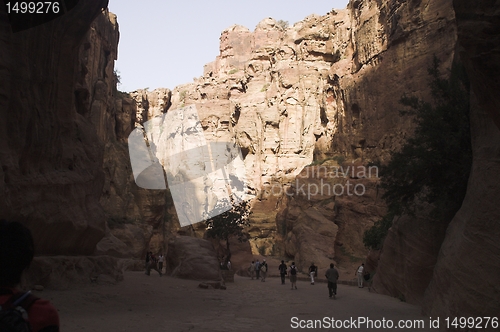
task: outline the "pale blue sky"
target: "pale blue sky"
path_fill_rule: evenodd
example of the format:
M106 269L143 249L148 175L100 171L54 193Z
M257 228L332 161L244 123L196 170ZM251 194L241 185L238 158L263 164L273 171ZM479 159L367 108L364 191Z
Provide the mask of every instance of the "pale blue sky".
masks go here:
M202 76L204 64L213 61L219 53L219 38L222 31L234 24L240 24L253 31L258 22L267 17L288 21L291 25L311 14L324 15L332 9L342 9L346 7L348 0L240 0L179 0L175 1L159 0L109 0L109 9L118 16L120 36L118 59L115 65L121 76L120 91L132 91L136 89L148 87L152 89L163 87L172 89L179 84L192 82L193 78Z

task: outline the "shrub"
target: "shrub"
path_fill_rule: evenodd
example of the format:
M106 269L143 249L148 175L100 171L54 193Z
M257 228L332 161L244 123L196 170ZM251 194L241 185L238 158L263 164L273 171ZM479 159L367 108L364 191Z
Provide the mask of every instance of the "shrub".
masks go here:
M279 20L275 23L283 30L287 29L289 25L289 21Z
M213 217L205 221L207 229L207 236L216 239L226 241L226 248L228 252L227 259L228 261L230 258L230 249L229 238L236 235L239 241L244 241L243 227L248 226L249 222L250 206L248 201L235 202L231 196L231 200L223 199L217 203L211 214L218 214ZM216 211L223 211L227 211L219 213Z

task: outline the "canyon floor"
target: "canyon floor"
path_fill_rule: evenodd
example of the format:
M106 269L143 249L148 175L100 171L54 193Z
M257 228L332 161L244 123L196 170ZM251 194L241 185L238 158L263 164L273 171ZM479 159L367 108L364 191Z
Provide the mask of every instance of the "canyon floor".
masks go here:
M61 331L197 331L285 331L292 330L298 320L321 320L325 317L339 319L358 319L358 317L368 317L373 320L390 319L396 324L398 320L423 320L426 326L417 331L429 331L429 318L421 315L418 307L402 302L397 299L369 292L369 289L343 285L338 285L338 294L335 300L329 299L327 286L323 282L312 285L305 281L297 281L298 290L291 290L289 281L283 286L278 278L268 278L265 283L236 275L235 282L227 284L227 290L197 288L200 282L161 276L154 272L148 277L142 272L126 272L124 281L115 285L107 284L92 284L77 289L36 291L38 296L48 299L58 308L61 321ZM357 326L353 331L387 330ZM324 327L311 329L317 331L331 330ZM391 330L413 331L418 329L395 329Z

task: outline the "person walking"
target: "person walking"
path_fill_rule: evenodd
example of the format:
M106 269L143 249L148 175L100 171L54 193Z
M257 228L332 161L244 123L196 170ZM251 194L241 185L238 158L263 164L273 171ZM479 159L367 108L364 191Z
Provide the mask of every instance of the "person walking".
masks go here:
M259 260L256 260L255 267L256 279L259 280L260 278L260 264Z
M333 263L330 264L330 269L326 270L325 276L328 282L329 296L331 298L335 299L335 297L337 293L337 281L339 277L339 273L337 269L335 268Z
M363 277L364 271L364 263L362 263L358 268L356 272L355 271L355 275L357 275L358 286L359 288L363 288L363 281L364 275Z
M280 272L281 282L282 285L286 284L285 283L285 277L287 273L287 267L283 260L282 259L281 263L278 268Z
M261 265L260 264L261 278L261 282L265 282L266 276L267 276L268 266L265 259L263 259L263 261Z
M295 266L295 262L292 262L292 263L289 270L291 286L291 289L297 289L296 283L297 281L297 267Z
M316 267L313 261L311 265L309 268L309 273L311 280L311 285L314 285L315 280L314 279L316 276L317 278L317 265Z
M150 275L150 270L151 258L152 252L150 251L148 251L146 255L145 262L145 267L146 271L145 273L146 275Z
M158 272L161 278L162 275L160 271L158 269L158 264L157 266L158 261L154 254L150 251L149 254L149 262L147 265L146 273L149 277L150 275L151 269L152 269Z
M158 268L160 272L160 276L162 276L163 267L164 259L163 253L160 253L159 257L158 258Z
M252 261L248 269L249 273L251 277L251 280L253 280L255 276L255 265L254 261Z

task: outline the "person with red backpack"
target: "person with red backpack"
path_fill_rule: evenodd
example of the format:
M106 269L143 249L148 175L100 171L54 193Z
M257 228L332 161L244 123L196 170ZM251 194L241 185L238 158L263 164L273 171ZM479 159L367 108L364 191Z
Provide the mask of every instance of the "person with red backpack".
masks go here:
M8 222L4 220L0 220L0 331L59 332L59 317L56 309L50 302L34 296L29 292L22 292L16 287L19 285L23 271L28 268L34 256L34 244L32 235L28 228L18 222Z

